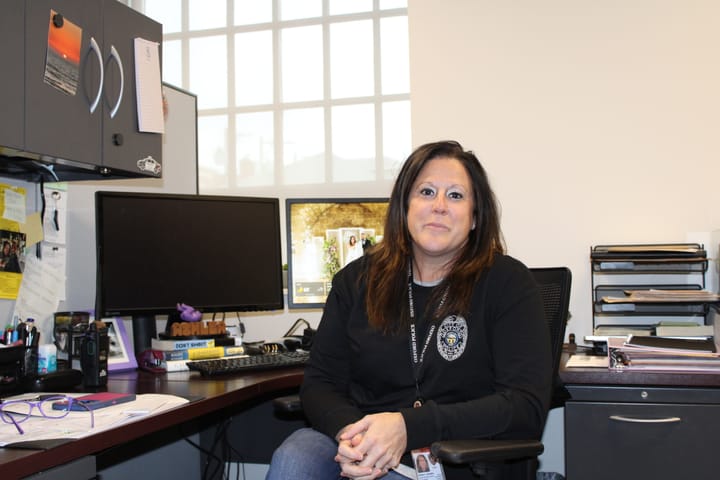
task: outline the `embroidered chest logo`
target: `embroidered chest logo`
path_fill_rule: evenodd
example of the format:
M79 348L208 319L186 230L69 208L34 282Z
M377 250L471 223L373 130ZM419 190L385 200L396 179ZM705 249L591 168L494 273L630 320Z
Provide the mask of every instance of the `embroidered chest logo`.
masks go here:
M460 357L463 353L467 344L468 334L468 329L466 321L462 316L451 315L444 319L438 328L437 339L437 347L438 351L443 358L448 361L453 361Z

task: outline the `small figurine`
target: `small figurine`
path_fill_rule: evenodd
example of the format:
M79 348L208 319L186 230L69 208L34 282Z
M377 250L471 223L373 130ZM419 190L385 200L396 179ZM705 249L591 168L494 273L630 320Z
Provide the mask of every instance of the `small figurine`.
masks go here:
M188 305L181 303L177 303L177 309L180 314L181 320L191 322L196 322L202 320L202 312L199 311Z

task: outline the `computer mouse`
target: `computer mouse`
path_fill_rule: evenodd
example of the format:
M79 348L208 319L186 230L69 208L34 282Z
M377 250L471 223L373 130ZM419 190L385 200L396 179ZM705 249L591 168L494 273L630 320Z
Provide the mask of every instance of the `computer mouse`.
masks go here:
M283 339L283 343L285 347L288 351L294 351L301 347L301 341L299 338L291 337L286 337Z

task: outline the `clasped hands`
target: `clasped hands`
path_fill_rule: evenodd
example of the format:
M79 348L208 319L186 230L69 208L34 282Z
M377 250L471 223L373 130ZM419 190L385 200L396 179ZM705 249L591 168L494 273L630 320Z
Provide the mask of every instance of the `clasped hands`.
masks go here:
M357 480L373 480L386 474L392 468L398 465L407 445L407 435L404 420L400 413L380 413L367 415L358 421L345 427L337 436L339 445L335 460L341 466L341 476Z

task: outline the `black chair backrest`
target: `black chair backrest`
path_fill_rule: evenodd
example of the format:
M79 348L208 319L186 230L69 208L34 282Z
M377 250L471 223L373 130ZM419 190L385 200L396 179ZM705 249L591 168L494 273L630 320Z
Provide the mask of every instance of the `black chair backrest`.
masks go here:
M553 376L555 384L553 403L553 407L560 403L559 397L564 396L562 384L558 374L561 358L567 322L569 317L569 304L572 279L571 271L566 267L550 267L546 268L529 268L539 286L544 308L545 318L549 328L553 362Z

